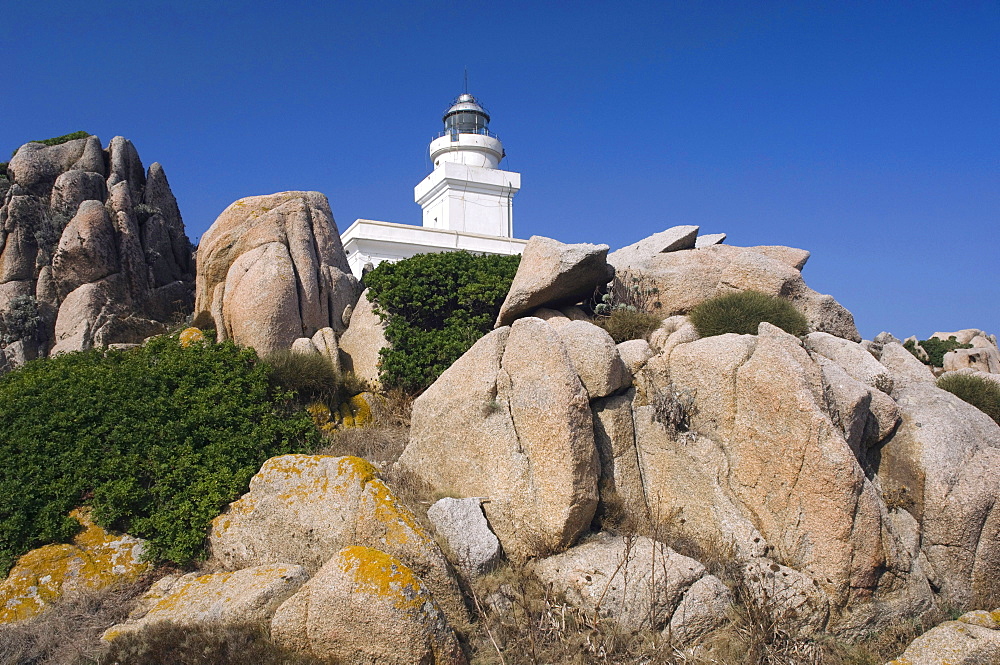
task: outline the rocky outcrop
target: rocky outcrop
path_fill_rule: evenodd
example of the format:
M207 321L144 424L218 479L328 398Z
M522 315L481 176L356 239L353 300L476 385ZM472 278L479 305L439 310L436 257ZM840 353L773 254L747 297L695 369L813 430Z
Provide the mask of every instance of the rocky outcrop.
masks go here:
M517 318L539 307L556 308L563 305L573 305L585 298L592 296L597 288L609 282L614 276L614 271L606 261L608 249L607 245L575 244L566 244L540 236L532 236L525 247L519 266L507 296L499 312L496 327L509 325Z
M807 317L811 330L825 332L854 341L861 340L850 312L837 303L831 296L820 294L807 287L801 276L801 270L809 256L807 251L784 247L739 247L717 244L681 249L656 249L659 245L645 245L641 242L608 255L608 262L613 265L620 279L635 278L642 280L650 290L655 288L663 315L684 314L704 300L735 290L756 290L788 300ZM675 227L678 233L692 227ZM662 234L671 234L675 229L669 229Z
M566 549L589 526L597 504L597 458L588 396L556 329L538 318L517 319L513 326L499 328L482 338L414 402L410 442L397 463L436 490L456 496L489 499L485 506L487 517L508 555L521 558Z
M502 559L502 549L499 541L490 529L482 509L481 502L478 498L459 499L447 497L436 501L428 510L427 516L438 536L446 542L457 568L468 578L475 578L486 574L497 568Z
M216 328L218 336L255 349L262 355L289 349L297 338L314 336L321 328L331 328L338 333L344 330L344 313L358 298L358 282L351 273L327 199L319 192L285 192L241 199L227 207L204 235L199 246L196 285L195 326Z
M456 637L440 609L419 578L400 560L376 549L354 546L340 550L297 592L278 608L270 624L271 635L276 643L299 652L347 663L383 663L389 665L463 665L467 662Z
M88 510L78 509L71 512L71 516L80 523L83 530L74 537L71 544L54 544L35 549L20 557L5 580L0 583L0 624L27 619L42 611L46 605L71 592L89 589L98 589L134 580L149 568L149 564L141 559L146 544L140 539L126 535L109 533L93 523Z
M7 366L14 366L34 357L119 343L137 343L150 335L165 332L168 326L191 311L193 303L194 261L180 213L161 165L153 163L146 172L132 143L122 137L115 137L103 152L98 137L91 136L52 146L32 142L21 147L7 168L12 181L0 204L0 315L3 325L0 342ZM26 311L33 326L18 325Z
M209 539L213 558L230 570L277 563L302 565L312 574L341 548L355 545L372 547L397 557L418 574L437 601L454 620L464 619L466 613L457 584L440 549L410 511L399 503L368 462L356 457L285 455L268 460L251 481L249 491L213 521Z

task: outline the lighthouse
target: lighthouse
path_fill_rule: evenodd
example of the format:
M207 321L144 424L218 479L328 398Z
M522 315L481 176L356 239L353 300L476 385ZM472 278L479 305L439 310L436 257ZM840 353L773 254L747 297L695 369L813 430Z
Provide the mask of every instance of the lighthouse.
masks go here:
M513 238L513 198L520 188L520 174L499 168L505 154L501 140L490 128L490 114L474 96L466 92L456 98L442 116L443 128L430 140L429 151L433 171L414 187L414 200L422 209L422 226L363 219L356 220L341 236L353 274L360 277L366 269L385 261L396 261L421 253L463 250L478 254L516 254L522 252L527 241Z

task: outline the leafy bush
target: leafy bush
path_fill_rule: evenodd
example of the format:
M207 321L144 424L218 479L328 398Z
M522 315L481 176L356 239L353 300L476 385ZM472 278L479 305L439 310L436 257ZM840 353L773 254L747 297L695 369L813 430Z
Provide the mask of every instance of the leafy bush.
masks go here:
M37 141L30 141L28 142L41 143L48 146L60 145L67 142L73 140L90 137L92 135L88 132L82 131L78 131L69 134ZM11 156L16 155L17 151L20 147L18 147L12 152Z
M938 387L954 394L961 399L981 410L1000 425L1000 384L994 382L989 379L971 374L949 373L944 375L937 380Z
M0 178L8 179L8 164L10 164L6 162L2 162L4 163L0 163Z
M799 336L808 333L808 323L805 317L788 302L761 292L749 290L721 295L702 302L689 312L689 319L703 338L726 333L749 334L757 334L759 323L766 321L793 335Z
M651 333L658 328L662 321L661 317L641 311L622 308L612 310L608 316L598 316L594 319L595 324L605 329L609 333L616 343L636 339L644 339Z
M207 526L223 507L245 491L251 478L265 460L275 455L310 450L318 446L319 437L304 410L296 409L292 393L272 387L267 366L259 362L254 352L228 343L180 345L175 337L160 337L137 349L81 352L31 362L0 379L0 497L0 575L5 573L20 554L44 544L68 540L79 528L67 513L75 506L91 502L96 523L150 540L149 558L187 564L202 555Z
M926 364L936 367L943 367L943 357L947 352L959 349L972 348L972 344L960 344L955 336L950 336L947 340L943 340L933 337L929 339L920 341L915 345L911 339L904 343L904 347L908 350L916 357ZM926 359L922 358L916 347L918 345L928 354Z
M491 330L520 262L520 256L473 255L463 251L418 255L394 264L385 262L366 275L365 280L375 310L387 325L386 338L391 347L382 350L380 379L386 388L396 387L412 392L423 391L483 335Z

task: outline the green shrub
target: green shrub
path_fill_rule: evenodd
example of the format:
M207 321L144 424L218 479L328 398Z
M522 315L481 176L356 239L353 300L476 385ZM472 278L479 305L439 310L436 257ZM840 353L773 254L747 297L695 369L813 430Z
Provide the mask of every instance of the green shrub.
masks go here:
M382 350L380 377L383 386L417 392L424 390L483 335L491 330L520 262L520 256L473 255L463 251L420 255L395 263L382 263L364 278L375 310L386 324L386 338L391 347Z
M937 380L938 387L952 393L961 399L981 410L1000 425L1000 384L985 378L971 374L947 373Z
M340 395L340 380L334 367L328 358L317 354L301 354L288 351L284 351L271 354L263 358L263 362L268 368L270 380L274 388L294 391L302 405L317 401L333 406L337 403Z
M703 338L726 333L749 334L757 334L759 323L766 321L793 335L799 336L808 333L808 323L805 317L788 302L761 292L749 290L725 294L702 302L689 312L689 319Z
M926 364L935 367L943 367L943 358L946 353L958 349L972 348L972 344L960 344L955 336L950 336L947 340L943 340L933 337L929 339L920 341L917 344L924 349L927 355L927 359L921 358L916 347L911 339L904 343L904 347L908 350L916 357Z
M28 141L30 142L41 143L47 146L59 145L67 142L73 140L90 137L92 135L88 132L82 131L78 131L69 134L37 141ZM20 147L18 147L12 152L11 156L16 155L17 151Z
M6 162L2 162L4 163L0 163L0 178L8 179L8 164L10 164Z
M202 555L208 524L227 504L237 498L265 460L275 455L311 450L319 445L319 436L305 411L295 406L292 393L272 387L268 366L259 362L254 352L228 343L180 346L176 338L163 336L135 349L81 352L34 361L0 378L0 505L0 574L5 574L17 557L32 548L70 538L79 528L67 513L79 504L92 503L96 523L150 540L149 558L187 564Z
M641 311L621 308L623 309L612 309L608 316L597 316L594 321L599 326L607 330L616 343L636 339L645 339L651 333L658 328L662 321L661 317Z
M33 296L19 295L11 299L8 305L7 311L3 313L1 319L3 326L3 331L0 335L0 343L9 344L15 341L33 339L37 333L41 320L38 310L37 300Z

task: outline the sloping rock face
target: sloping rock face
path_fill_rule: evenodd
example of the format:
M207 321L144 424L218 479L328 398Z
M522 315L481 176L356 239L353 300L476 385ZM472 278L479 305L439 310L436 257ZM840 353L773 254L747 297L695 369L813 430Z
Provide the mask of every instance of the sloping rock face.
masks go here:
M463 665L467 662L456 637L444 615L418 577L400 560L376 549L354 546L340 550L296 593L277 609L270 624L272 638L279 644L296 651L347 663L401 665Z
M851 314L830 296L820 294L807 287L800 272L810 254L806 251L785 247L739 247L717 244L688 248L660 249L643 241L608 255L608 261L622 280L633 277L639 278L658 291L657 298L661 303L663 315L685 314L702 301L731 291L756 290L788 300L805 315L812 330L825 332L857 342L862 341ZM692 227L674 227L680 232ZM673 228L661 233L669 235Z
M598 465L588 396L557 331L540 318L526 317L483 337L414 402L410 442L398 462L403 470L413 474L437 490L459 496L489 499L484 507L491 526L508 554L519 558L566 549L589 525L596 509Z
M186 235L180 213L162 167L157 162L145 170L131 141L116 136L103 151L99 138L92 136L52 146L32 142L21 147L8 166L10 180L0 204L0 345L4 358L0 366L15 366L35 357L117 343L137 343L150 335L164 332L168 325L186 316L193 307L194 266L192 247Z
M320 568L341 548L356 545L372 547L397 557L418 574L437 601L455 621L467 616L458 586L440 549L408 509L399 504L368 462L356 457L285 455L268 460L251 481L249 491L213 521L209 539L212 556L230 570L277 563L302 565L311 573Z
M261 355L288 350L297 338L314 336L321 328L332 328L337 334L345 330L344 311L355 304L359 294L358 283L350 271L337 228L325 196L317 192L283 192L277 194L240 199L227 208L204 235L199 246L196 285L195 326L215 328L221 339L231 339L238 344L253 347Z
M85 589L99 589L118 583L132 581L148 569L149 564L141 559L145 546L143 540L126 535L117 535L106 532L92 522L88 510L76 509L70 515L79 522L84 530L73 538L72 544L55 544L42 547L22 555L5 580L0 583L0 624L27 619L42 611L46 604L69 592Z
M389 346L385 336L385 325L375 312L366 291L362 293L350 318L350 324L339 340L339 348L342 367L375 386L379 386L380 360L380 351Z

